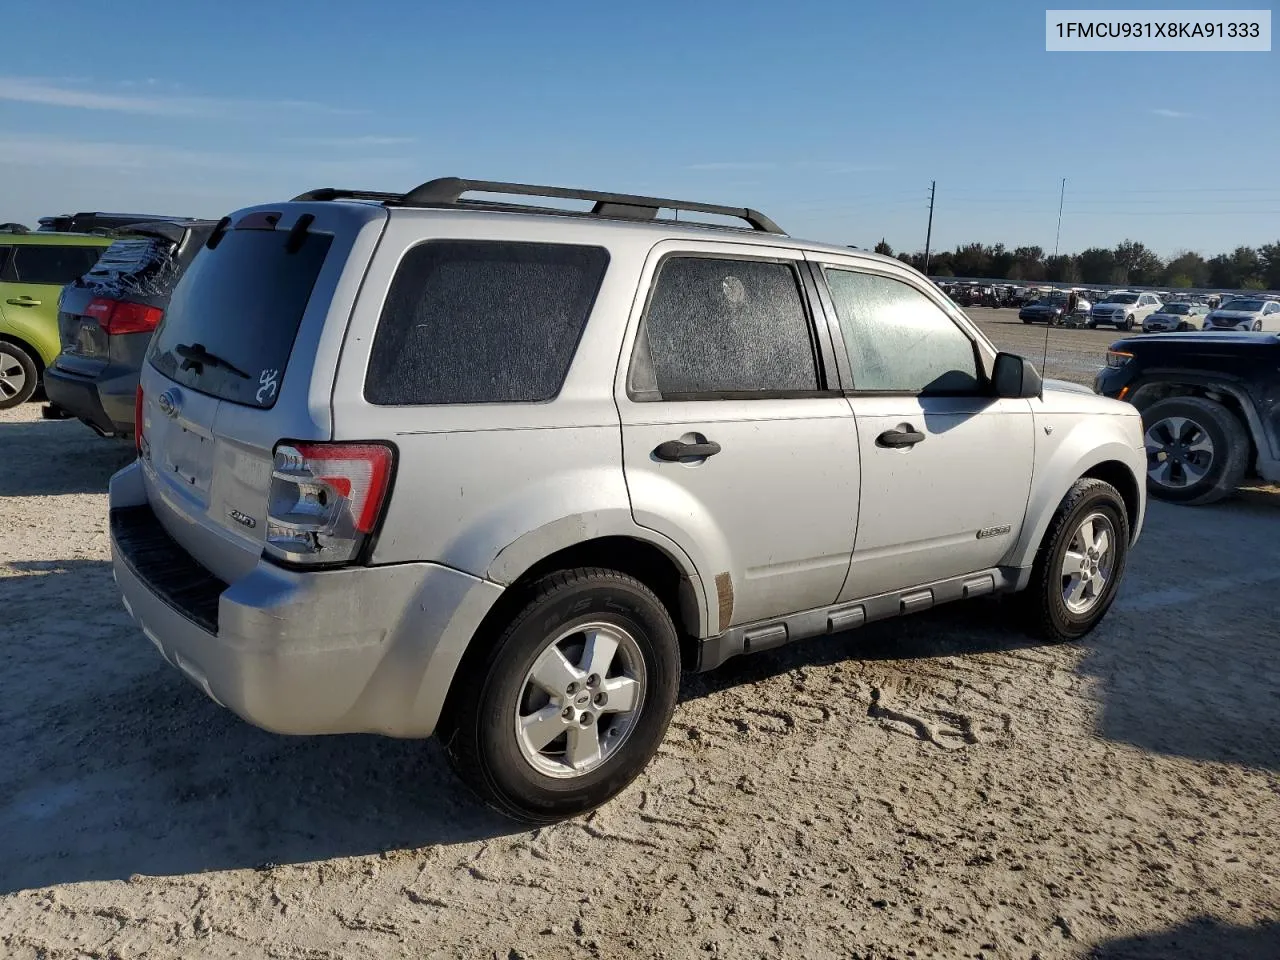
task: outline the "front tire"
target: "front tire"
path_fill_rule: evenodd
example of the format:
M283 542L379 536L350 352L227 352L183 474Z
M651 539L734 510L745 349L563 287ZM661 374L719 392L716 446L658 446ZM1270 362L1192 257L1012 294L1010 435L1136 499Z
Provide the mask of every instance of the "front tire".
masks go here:
M1148 460L1147 488L1152 496L1168 501L1191 505L1207 504L1223 499L1238 487L1247 470L1250 448L1248 437L1240 420L1223 405L1204 398L1187 396L1162 400L1143 410L1144 436Z
M1023 602L1029 631L1052 642L1079 640L1093 630L1109 610L1126 568L1131 530L1123 499L1113 486L1091 477L1078 480L1062 501L1044 537Z
M462 661L439 732L455 772L481 799L505 815L530 823L551 823L585 812L615 797L642 771L659 747L676 704L681 664L677 633L668 610L647 586L627 574L599 568L580 568L547 575L524 589L518 610L490 647Z
M1258 332L1262 331L1262 324L1261 320L1255 320L1251 328L1253 332Z
M1122 327L1123 330L1128 331L1133 329L1135 322L1134 316L1130 315L1126 317Z
M0 341L0 409L8 409L18 406L31 398L39 383L39 373L34 359L21 347L9 341Z

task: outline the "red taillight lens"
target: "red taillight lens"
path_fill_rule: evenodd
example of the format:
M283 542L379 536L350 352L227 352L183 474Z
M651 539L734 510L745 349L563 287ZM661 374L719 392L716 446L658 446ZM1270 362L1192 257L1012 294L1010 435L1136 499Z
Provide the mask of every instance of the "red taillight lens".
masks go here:
M153 331L163 317L163 310L154 306L118 301L107 298L94 298L85 309L84 315L96 319L106 335L116 335L149 332Z
M144 407L144 394L140 385L136 390L135 399L135 415L134 419L135 431L135 449L138 455L141 456L143 447L144 417L143 415Z
M373 443L282 443L275 448L273 477L269 499L265 548L268 555L298 563L339 563L354 560L365 537L375 530L384 506L393 471L393 452L389 446Z

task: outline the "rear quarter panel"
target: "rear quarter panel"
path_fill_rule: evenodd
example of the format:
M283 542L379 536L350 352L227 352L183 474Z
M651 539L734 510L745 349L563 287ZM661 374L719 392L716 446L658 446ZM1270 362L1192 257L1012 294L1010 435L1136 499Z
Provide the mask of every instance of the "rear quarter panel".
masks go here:
M632 237L616 231L607 236L565 231L562 225L533 217L505 218L502 223L448 213L405 210L392 215L370 268L343 346L333 397L334 440L387 439L395 444L399 457L392 493L372 559L376 564L430 560L500 583L509 583L536 561L562 547L600 536L626 535L655 541L655 536L634 524L622 467L620 421L612 390L625 325L636 294L636 282L653 239L642 234ZM560 394L547 403L412 406L378 406L364 400L364 381L379 316L397 266L408 249L430 239L455 239L598 244L608 249L611 260ZM675 557L680 548L666 542L656 544Z

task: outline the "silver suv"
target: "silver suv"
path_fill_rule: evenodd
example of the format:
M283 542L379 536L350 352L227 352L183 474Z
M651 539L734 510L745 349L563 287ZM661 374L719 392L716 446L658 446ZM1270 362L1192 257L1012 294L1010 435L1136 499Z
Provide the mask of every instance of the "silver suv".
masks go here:
M1146 459L1138 411L1071 385L1043 384L1032 364L997 349L921 275L889 257L788 239L767 217L747 209L545 187L442 179L401 195L325 189L225 217L180 282L148 355L138 397L138 460L111 479L110 526L116 576L128 610L165 658L214 699L254 724L286 734L373 732L405 738L440 734L457 771L483 799L516 818L544 823L589 809L623 790L657 750L676 704L680 675L748 653L961 599L1016 591L1034 629L1052 641L1083 637L1110 607L1143 518ZM693 224L657 216L662 211L736 218L745 228ZM589 202L579 211L522 205L524 196Z

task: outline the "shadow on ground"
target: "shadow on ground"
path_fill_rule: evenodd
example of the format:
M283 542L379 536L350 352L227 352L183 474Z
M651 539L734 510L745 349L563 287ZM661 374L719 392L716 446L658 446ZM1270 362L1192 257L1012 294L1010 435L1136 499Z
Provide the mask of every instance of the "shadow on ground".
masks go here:
M0 468L0 496L37 496L105 492L111 475L131 461L135 456L133 447L123 441L101 438L77 420L49 421L38 420L31 422L0 422L0 435L5 445L5 461Z
M1231 500L1199 509L1152 502L1132 570L1097 642L1089 642L1079 670L1096 683L1101 705L1097 731L1101 736L1162 754L1280 770L1280 662L1276 654L1280 591L1280 495L1251 490Z
M1280 923L1265 923L1256 927L1241 927L1222 924L1212 918L1198 918L1167 931L1113 940L1094 948L1088 956L1093 960L1262 960L1280 957Z
M0 709L0 824L0 893L69 882L122 879L138 874L170 875L308 861L481 839L521 829L480 805L454 778L437 743L362 736L291 738L259 731L214 704L165 662L123 612L106 561L78 560L50 563L10 562L27 575L0 577L0 604L26 608L19 618L0 618L0 647L6 659Z

